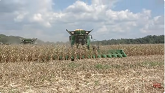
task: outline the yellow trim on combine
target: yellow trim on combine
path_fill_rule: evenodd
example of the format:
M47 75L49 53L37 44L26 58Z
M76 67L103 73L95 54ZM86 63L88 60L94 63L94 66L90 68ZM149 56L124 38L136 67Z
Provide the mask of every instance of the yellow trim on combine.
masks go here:
M77 29L74 31L82 31L84 29Z

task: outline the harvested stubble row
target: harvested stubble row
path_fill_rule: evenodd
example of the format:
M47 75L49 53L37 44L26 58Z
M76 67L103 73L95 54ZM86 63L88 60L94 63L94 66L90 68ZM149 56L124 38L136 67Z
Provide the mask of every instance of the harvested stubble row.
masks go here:
M82 58L92 58L92 55L98 55L98 52L96 51L88 50L84 47L86 46L81 46L81 47L77 49L76 47L70 48L66 47L68 46L52 45L1 45L0 48L0 62L15 62L32 61L36 61L43 62L55 60L63 60L67 59L69 60L72 58L70 57L78 58L75 56L80 55L80 59ZM120 45L102 46L100 48L102 51L99 52L103 53L108 50L113 49L121 49L129 56L146 55L163 55L164 53L164 46L163 44L159 44L153 45L148 44L144 45ZM83 54L83 57L82 56Z

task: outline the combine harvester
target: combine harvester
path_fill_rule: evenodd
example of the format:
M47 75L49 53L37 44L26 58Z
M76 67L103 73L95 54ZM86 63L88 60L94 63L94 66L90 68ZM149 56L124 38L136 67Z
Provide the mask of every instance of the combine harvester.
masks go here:
M79 45L86 45L88 50L94 51L94 49L95 49L99 52L98 53L97 55L92 55L93 58L107 58L118 57L122 58L120 57L127 57L127 56L124 52L123 50L109 50L105 53L107 54L102 54L100 49L95 47L96 48L91 49L90 48L91 45L90 45L92 37L92 35L88 34L93 30L88 31L81 29L77 29L74 31L68 31L66 28L66 31L70 34L69 38L72 48L74 44L75 45L77 46L77 49ZM80 55L77 55L78 60L80 57ZM81 58L84 58L84 55L82 55ZM90 58L92 57L87 57ZM73 57L72 59L74 59Z
M21 44L35 44L35 43L37 39L38 38L31 39L27 39L23 38L25 39L21 39Z

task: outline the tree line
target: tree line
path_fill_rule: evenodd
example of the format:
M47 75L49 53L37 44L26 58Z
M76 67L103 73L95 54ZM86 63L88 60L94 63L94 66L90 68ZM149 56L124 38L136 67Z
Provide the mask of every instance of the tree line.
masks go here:
M149 35L142 38L130 39L112 39L108 40L96 41L91 42L94 43L98 43L102 45L107 45L122 44L159 44L164 43L164 35L157 35L159 36L155 35Z
M96 43L94 44L98 43L102 45L107 45L122 44L157 44L164 43L164 35L149 35L141 38L131 39L121 39L123 38L119 39L113 39L107 40L97 41L93 41L90 43ZM17 36L7 36L3 34L0 34L0 43L7 44L20 44L21 42L20 38L24 38L23 37ZM53 42L45 42L41 40L37 39L37 44L65 44L65 43L69 44L69 42L55 42L57 43Z

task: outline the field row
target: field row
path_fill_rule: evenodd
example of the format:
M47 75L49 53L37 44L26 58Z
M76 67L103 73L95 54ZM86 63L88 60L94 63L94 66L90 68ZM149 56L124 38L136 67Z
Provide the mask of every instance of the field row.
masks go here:
M99 53L97 50L92 50L92 47L89 51L85 46L81 46L77 49L76 47L71 48L66 46L52 45L4 45L0 46L0 62L16 62L31 61L35 61L42 62L55 60L64 59L67 55L70 60L72 56L76 57L78 55L82 56L82 55L86 58L93 55L98 55ZM107 51L110 50L123 49L127 56L149 55L163 55L164 53L164 45L162 44L154 44L156 45L151 44L148 44L144 45L118 45L104 46L100 46L100 50L100 54L106 54Z

